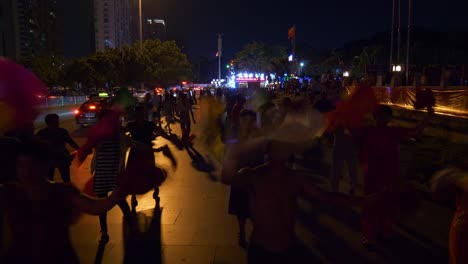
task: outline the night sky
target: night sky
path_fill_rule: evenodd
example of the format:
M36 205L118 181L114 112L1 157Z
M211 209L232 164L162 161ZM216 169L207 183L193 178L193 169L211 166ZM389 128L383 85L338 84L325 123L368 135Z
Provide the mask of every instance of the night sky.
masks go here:
M168 36L182 41L190 57L199 56L214 56L217 48L216 34L220 32L224 34L224 47L226 56L234 55L244 44L256 40L288 45L287 31L290 26L296 24L297 42L306 43L317 48L328 48L339 47L347 41L370 37L374 32L389 31L391 26L391 14L392 0L324 0L320 1L306 0L275 1L269 0L235 0L231 1L219 0L157 0L143 0L145 15L164 18L167 24ZM414 0L414 25L421 26L443 31L459 28L468 28L468 0ZM407 11L408 0L402 0L403 24L407 21Z

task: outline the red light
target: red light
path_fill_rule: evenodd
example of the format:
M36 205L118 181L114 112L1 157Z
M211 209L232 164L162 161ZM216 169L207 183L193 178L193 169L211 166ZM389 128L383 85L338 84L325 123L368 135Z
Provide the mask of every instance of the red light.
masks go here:
M76 110L74 111L75 115L77 115L81 112L78 110Z
M188 82L184 81L183 80L182 85L186 85L187 83Z
M96 108L96 106L94 105L92 105L90 106L89 107L90 110L95 110Z

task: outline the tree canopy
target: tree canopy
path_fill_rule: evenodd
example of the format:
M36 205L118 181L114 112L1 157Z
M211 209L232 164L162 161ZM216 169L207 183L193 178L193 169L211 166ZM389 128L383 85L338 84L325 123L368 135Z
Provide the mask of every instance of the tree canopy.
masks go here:
M192 67L187 57L181 50L174 41L168 41L162 42L158 40L148 40L143 43L142 48L138 42L131 46L127 45L116 49L110 49L93 54L87 57L66 61L63 58L55 56L44 56L31 58L23 63L34 72L50 87L61 85L65 86L69 86L75 83L79 83L87 87L122 86L135 85L142 82L152 85L158 84L169 85L192 79Z

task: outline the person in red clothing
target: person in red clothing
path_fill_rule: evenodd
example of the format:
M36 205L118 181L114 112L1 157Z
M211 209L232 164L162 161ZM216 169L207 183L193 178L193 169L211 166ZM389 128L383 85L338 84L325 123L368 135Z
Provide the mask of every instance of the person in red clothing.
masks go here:
M399 162L399 144L404 140L420 135L423 130L428 124L434 113L433 108L428 108L428 116L415 128L392 127L388 125L392 118L392 111L390 107L381 104L374 113L374 118L377 126L364 128L361 132L360 137L363 148L366 163L364 167L364 194L367 195L388 191L396 190L399 186L400 181ZM375 243L378 236L382 235L384 239L390 239L393 235L393 215L387 210L383 210L375 208L363 210L362 221L363 244L367 246L371 246Z

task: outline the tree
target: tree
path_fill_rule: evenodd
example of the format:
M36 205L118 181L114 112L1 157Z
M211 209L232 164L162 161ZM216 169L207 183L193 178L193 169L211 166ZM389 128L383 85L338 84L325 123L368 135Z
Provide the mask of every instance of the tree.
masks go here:
M22 63L38 76L38 78L42 80L47 86L52 87L57 86L62 83L62 70L64 66L64 60L61 56L47 55L41 56L33 56L28 59L24 60Z
M283 46L273 46L266 49L269 50L267 54L270 58L270 65L271 63L270 70L273 72L278 76L281 76L290 71L290 63L287 58L287 48Z
M265 43L259 42L253 42L248 44L237 54L236 59L237 68L241 71L246 71L256 73L261 73L270 72L272 68L271 61L271 57L268 51Z
M91 66L90 78L94 81L95 88L103 87L107 84L115 84L118 78L118 74L115 67L113 59L109 50L104 52L99 52L90 56L86 58L86 62Z
M179 83L185 80L191 80L193 77L192 67L188 60L187 56L184 54L174 41L168 41L162 42L158 40L148 40L143 43L143 54L150 65L148 70L151 72L149 82L161 84L165 86Z
M94 69L87 61L86 59L76 59L65 65L62 75L64 76L63 81L64 86L71 86L77 83L85 89L78 91L81 93L89 94L89 88L95 84L94 80L92 77Z

